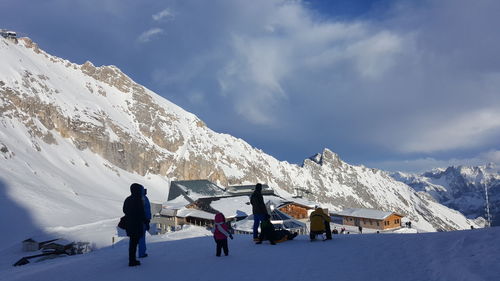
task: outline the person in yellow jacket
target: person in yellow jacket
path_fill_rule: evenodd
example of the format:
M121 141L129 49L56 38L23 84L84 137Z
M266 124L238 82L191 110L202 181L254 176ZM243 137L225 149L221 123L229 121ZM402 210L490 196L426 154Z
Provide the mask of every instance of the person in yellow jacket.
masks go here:
M329 232L330 231L329 224L331 222L331 218L326 214L325 213L322 208L318 207L311 213L310 218L310 237L311 241L315 240L316 236L317 235L322 234L326 232L330 235L327 235L327 239L332 236Z

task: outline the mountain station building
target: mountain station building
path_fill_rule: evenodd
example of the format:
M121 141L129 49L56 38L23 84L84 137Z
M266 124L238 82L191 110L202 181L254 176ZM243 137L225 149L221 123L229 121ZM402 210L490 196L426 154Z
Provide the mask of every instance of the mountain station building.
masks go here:
M342 217L342 221L343 225L356 226L360 226L364 228L383 230L393 229L401 227L401 220L404 216L393 212L389 212L373 209L352 208L337 212L332 213L333 216Z

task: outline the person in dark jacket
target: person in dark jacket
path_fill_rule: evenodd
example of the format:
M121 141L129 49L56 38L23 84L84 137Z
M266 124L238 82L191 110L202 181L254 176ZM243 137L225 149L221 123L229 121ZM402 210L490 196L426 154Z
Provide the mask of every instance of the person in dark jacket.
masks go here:
M130 237L129 244L129 266L136 266L141 264L136 258L136 253L139 240L144 233L144 224L146 223L147 219L146 219L144 207L142 199L142 194L143 186L134 182L130 187L131 195L125 199L123 207L123 211L125 215L126 221L126 234Z
M255 189L251 196L250 201L250 202L252 206L252 210L254 222L253 229L253 237L254 241L257 241L259 236L258 231L259 223L264 220L266 215L268 215L267 209L262 195L262 184L258 183L257 183L255 187Z
M146 252L147 249L146 244L146 231L148 231L150 227L151 213L151 207L150 202L147 196L147 189L143 188L142 193L142 200L143 202L146 219L147 220L143 228L143 234L139 240L138 248L138 252L139 258L143 258L149 256Z
M261 225L261 232L256 243L257 244L262 244L262 241L269 240L271 245L275 245L276 243L280 243L289 240L293 240L299 233L292 233L285 229L275 230L273 225L270 220L270 216L266 215L264 219L262 220Z

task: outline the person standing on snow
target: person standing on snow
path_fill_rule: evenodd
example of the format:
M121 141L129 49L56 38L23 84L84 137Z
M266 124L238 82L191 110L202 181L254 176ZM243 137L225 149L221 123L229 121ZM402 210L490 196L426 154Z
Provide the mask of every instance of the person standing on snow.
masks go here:
M258 183L257 183L255 187L255 189L251 196L250 201L250 202L252 206L252 210L254 222L253 227L253 237L254 241L258 241L259 234L258 233L259 223L265 219L268 214L267 210L262 194L262 184Z
M151 209L150 202L147 196L147 189L143 188L142 193L142 201L144 206L145 216L147 221L145 223L143 229L143 234L139 241L138 250L139 248L138 254L139 258L143 258L148 256L147 252L146 254L146 249L147 251L145 236L146 238L146 231L149 231L150 227L151 213Z
M221 213L217 213L214 220L215 222L213 233L214 233L214 239L216 243L216 256L219 257L221 256L221 250L223 250L226 257L229 253L228 247L228 243L227 238L233 239L233 235L229 232L229 228L225 221L225 216Z
M130 237L129 242L129 266L137 266L141 264L136 258L136 253L139 240L144 233L144 224L146 223L147 219L146 219L144 207L142 199L142 194L143 186L134 182L130 187L131 195L126 198L123 205L123 211L125 215L126 227L126 234Z

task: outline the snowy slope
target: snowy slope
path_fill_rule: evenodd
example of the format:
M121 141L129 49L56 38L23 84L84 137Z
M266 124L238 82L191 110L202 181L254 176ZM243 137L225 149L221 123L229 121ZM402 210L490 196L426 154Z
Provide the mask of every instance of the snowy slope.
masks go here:
M19 252L12 251L1 256L0 274L2 280L17 281L39 280L56 281L147 280L207 280L211 281L240 280L344 280L394 280L417 281L425 280L484 281L497 280L500 275L500 228L496 228L440 233L414 234L364 234L336 235L332 241L310 243L305 235L273 246L266 241L261 245L255 245L251 240L249 235L235 235L235 240L229 240L229 256L215 257L215 244L210 233L203 229L193 227L187 230L158 237L148 243L149 257L142 259L142 265L134 268L127 267L127 254L128 240L124 240L112 247L104 248L86 255L67 257L16 267L6 265L7 258L15 261Z
M490 207L494 225L500 225L500 174L498 169L493 163L485 166L479 166L471 167L465 166L449 167L445 169L438 169L418 175L401 173L395 173L391 176L396 179L406 183L417 191L425 192L433 197L440 203L457 210L464 214L469 218L486 217L485 210L486 203L485 190L488 190L490 203Z
M152 201L165 202L170 179L210 179L221 185L262 182L267 183L283 196L289 196L297 186L309 190L309 200L321 203L333 211L348 207L366 207L398 212L407 216L419 228L426 231L464 229L474 224L459 213L434 202L430 197L419 194L405 184L394 180L383 171L346 164L334 153L327 148L313 160L307 158L302 166L281 162L240 139L212 131L198 118L133 81L114 66L96 67L89 62L78 65L46 53L28 38L21 38L18 43L0 38L0 192L2 220L13 226L13 231L2 235L4 243L18 241L19 237L26 238L30 232L45 231L47 227L67 227L120 217L123 199L127 196L130 183L139 182L147 186Z

